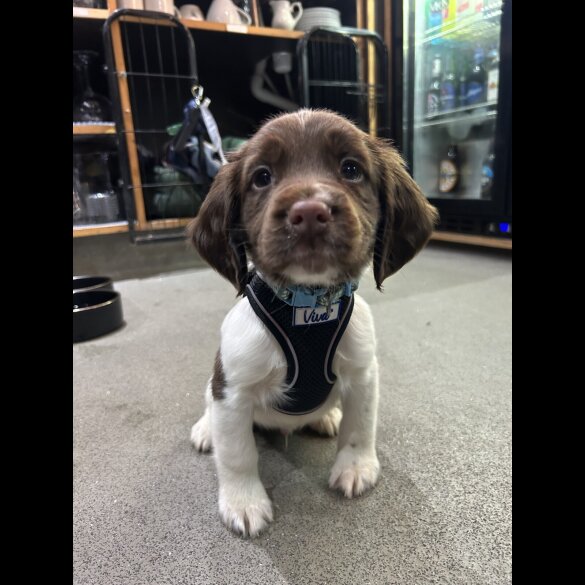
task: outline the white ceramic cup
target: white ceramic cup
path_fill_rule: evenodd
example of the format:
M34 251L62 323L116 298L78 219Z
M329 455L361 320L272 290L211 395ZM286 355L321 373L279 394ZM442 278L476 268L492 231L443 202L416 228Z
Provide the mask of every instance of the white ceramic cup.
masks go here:
M179 12L182 18L193 20L197 20L201 21L205 19L202 10L198 5L192 4L185 4L179 8Z
M144 0L144 9L151 11L164 12L170 14L176 14L176 9L173 0Z
M213 0L207 13L206 19L210 22L217 22L229 24L242 24L251 25L252 21L251 16L243 10L239 8L230 0Z
M276 52L272 54L273 66L276 73L283 74L290 73L292 69L292 53L288 52Z

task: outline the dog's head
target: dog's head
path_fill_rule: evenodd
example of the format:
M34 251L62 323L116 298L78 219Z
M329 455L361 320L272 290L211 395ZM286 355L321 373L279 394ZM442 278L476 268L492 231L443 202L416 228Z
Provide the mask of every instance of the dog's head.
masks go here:
M297 284L329 286L358 278L372 259L375 281L379 289L386 278L397 271L425 245L430 236L438 216L409 175L398 152L386 142L370 137L346 119L329 111L304 109L294 113L281 115L269 121L239 150L229 157L229 163L221 168L197 216L188 228L189 235L200 255L242 293L246 283L249 257L265 277L280 285Z

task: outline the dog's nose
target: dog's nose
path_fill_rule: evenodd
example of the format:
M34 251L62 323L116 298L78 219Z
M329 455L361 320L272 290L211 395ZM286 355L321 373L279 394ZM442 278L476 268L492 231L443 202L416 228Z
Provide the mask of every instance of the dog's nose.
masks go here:
M332 218L330 208L323 202L315 200L304 200L295 203L290 209L288 216L290 222L295 228L298 233L303 234L307 233L312 234L323 232L327 227Z

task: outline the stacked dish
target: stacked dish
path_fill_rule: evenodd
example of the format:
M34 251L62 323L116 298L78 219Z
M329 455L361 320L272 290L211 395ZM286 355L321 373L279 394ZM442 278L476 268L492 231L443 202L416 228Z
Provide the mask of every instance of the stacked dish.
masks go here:
M340 12L336 9L325 7L304 8L303 13L295 28L297 30L304 32L309 32L312 28L319 27L334 27L336 28L341 26Z

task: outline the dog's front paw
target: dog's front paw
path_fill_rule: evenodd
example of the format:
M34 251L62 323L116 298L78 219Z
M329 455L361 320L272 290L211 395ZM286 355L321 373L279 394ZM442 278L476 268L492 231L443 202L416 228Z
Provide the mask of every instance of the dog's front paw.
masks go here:
M346 497L350 498L360 495L375 485L379 476L380 466L378 459L375 453L358 453L354 448L347 446L342 449L338 454L329 479L329 486L333 489L338 489L343 492Z
M201 452L206 452L210 451L212 445L211 438L210 418L208 409L205 413L193 427L192 427L190 436L191 442L196 449Z
M310 423L308 427L320 434L325 436L332 437L337 436L339 427L342 417L342 412L340 408L334 407L320 419L314 423Z
M273 519L272 504L263 486L259 484L248 488L220 489L219 500L219 509L221 518L225 525L236 533L245 536L256 537Z

